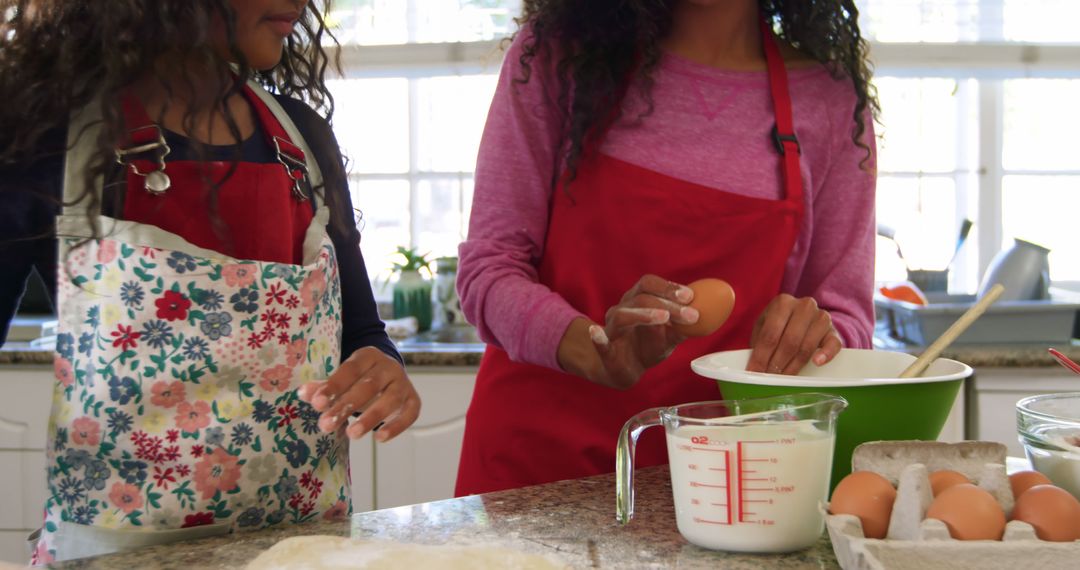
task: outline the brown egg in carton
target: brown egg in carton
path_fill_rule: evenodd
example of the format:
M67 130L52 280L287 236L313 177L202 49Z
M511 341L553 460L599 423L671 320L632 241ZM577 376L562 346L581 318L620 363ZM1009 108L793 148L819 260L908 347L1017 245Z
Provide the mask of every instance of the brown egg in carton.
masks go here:
M868 442L856 448L852 456L853 471L872 471L889 480L897 490L886 539L865 538L859 517L851 515L827 515L827 527L837 559L844 570L911 570L976 568L981 570L1031 568L1043 570L1080 567L1080 541L1064 543L1039 540L1032 526L1022 521L1008 521L1001 541L980 540L966 541L954 540L943 522L925 517L933 498L929 478L931 472L947 469L961 473L996 499L1009 519L1015 502L1006 468L1006 447L1000 443L972 441L956 443L912 441Z

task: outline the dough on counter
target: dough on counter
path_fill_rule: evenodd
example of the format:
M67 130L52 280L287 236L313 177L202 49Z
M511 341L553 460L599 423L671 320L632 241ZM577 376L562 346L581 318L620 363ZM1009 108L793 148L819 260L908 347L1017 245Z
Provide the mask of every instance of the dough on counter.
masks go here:
M249 563L246 570L397 570L402 569L465 570L509 569L532 570L562 570L570 567L541 556L527 553L500 546L423 545L383 541L353 539L335 536L315 535L286 538L279 542Z

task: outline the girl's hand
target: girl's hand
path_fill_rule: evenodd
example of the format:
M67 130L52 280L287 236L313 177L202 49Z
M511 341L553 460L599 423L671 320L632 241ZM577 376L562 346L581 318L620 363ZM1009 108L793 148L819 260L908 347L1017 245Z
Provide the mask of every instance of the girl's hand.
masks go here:
M828 362L842 349L842 341L832 322L828 312L819 308L816 301L810 297L796 298L790 295L782 294L772 299L755 324L751 339L752 350L746 371L796 375L811 359L818 367Z
M695 323L699 317L697 310L687 306L693 297L693 291L685 286L671 282L654 275L645 275L623 296L620 303L607 310L604 327L585 319L575 319L560 343L558 357L563 369L599 384L618 389L629 389L639 380L644 371L664 360L685 337L674 331L671 322L690 324Z
M347 428L346 433L351 439L357 439L375 429L375 439L381 442L388 441L410 426L418 417L421 405L419 397L400 363L375 347L365 347L356 351L325 381L312 381L297 389L300 399L311 404L321 415L318 424L322 431L332 433L347 422L353 413L360 413L358 419Z

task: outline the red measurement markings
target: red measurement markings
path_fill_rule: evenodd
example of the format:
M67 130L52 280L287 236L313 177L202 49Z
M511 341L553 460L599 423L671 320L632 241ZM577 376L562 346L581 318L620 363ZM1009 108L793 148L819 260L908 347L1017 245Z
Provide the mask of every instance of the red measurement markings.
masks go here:
M752 499L745 497L749 493L766 493L789 492L791 490L781 491L779 487L772 487L748 486L746 484L775 482L775 477L748 477L747 475L759 473L755 470L746 469L747 464L762 463L779 464L778 458L755 458L747 457L746 446L753 444L794 444L795 440L791 438L772 440L748 440L737 442L738 497L739 505L738 519L739 523L764 524L771 524L771 521L750 520L746 518L758 514L745 509L748 504L774 504L774 499L770 498L762 499Z
M694 517L694 522L707 524L724 525L730 525L730 522L718 521L700 518L701 517Z
M731 489L732 481L732 474L730 468L730 453L725 454L725 468L724 468L727 485L726 494L727 520L730 525L733 521L733 513Z
M743 449L744 442L737 442L737 465L739 484L738 486L739 490L738 496L739 506L739 511L738 518L739 522L744 522L744 506L742 485L743 471L743 458L744 454Z

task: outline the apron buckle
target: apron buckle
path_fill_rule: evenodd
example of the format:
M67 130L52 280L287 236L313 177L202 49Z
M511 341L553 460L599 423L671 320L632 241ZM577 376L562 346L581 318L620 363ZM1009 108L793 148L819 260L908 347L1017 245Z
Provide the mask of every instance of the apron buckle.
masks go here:
M115 150L115 157L118 164L129 166L133 173L144 178L144 187L149 194L157 196L164 194L171 187L171 180L165 172L165 158L171 151L164 138L163 132L156 124L130 130L129 134L134 146L127 148L119 148ZM157 169L144 172L139 170L135 157L153 152Z
M773 142L779 154L783 157L786 153L787 147L784 143L794 143L794 149L797 154L801 154L801 147L797 138L793 131L791 134L780 134L776 125L773 126L771 133Z
M306 158L302 150L286 139L276 136L272 137L278 161L285 167L286 174L292 182L292 191L294 198L301 202L307 200L307 195L301 183L306 182L308 172Z

